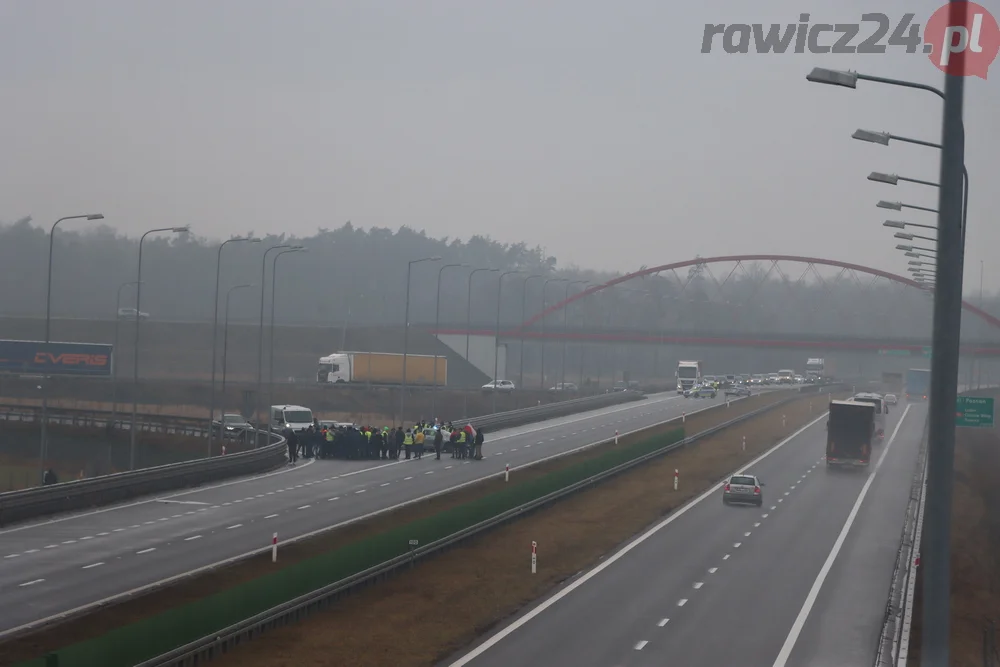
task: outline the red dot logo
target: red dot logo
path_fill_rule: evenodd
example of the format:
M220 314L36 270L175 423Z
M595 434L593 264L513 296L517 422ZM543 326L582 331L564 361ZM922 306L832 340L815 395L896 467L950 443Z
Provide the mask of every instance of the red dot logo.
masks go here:
M977 76L985 80L990 66L1000 50L1000 26L989 11L975 2L957 2L944 5L934 12L926 24L924 33L925 51L934 65L947 74L961 76ZM952 10L958 10L957 15L961 16L964 9L964 20L952 24L951 15Z

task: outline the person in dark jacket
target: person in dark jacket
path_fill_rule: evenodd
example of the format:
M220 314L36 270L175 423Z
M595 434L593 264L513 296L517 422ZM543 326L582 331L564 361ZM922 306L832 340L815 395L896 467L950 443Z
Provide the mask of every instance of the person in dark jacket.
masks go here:
M434 442L433 443L436 456L436 460L440 460L443 446L443 436L441 428L435 428Z
M483 460L482 448L484 441L484 432L482 428L476 428L476 435L474 439L474 459L479 460Z
M282 433L283 437L285 437L288 449L289 463L294 464L298 461L298 439L294 432L289 428L285 428Z
M396 431L395 446L395 456L394 458L398 460L404 444L405 436L404 430L401 425Z
M52 468L49 468L44 471L43 476L43 485L57 484L58 480L56 474Z

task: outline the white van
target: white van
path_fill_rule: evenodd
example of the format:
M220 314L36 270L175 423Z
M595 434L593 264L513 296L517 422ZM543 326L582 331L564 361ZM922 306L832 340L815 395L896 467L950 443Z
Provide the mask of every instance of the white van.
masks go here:
M313 424L313 413L309 408L293 405L273 405L270 409L270 417L269 422L270 426L273 431L280 431L286 428L290 428L294 431L303 431Z

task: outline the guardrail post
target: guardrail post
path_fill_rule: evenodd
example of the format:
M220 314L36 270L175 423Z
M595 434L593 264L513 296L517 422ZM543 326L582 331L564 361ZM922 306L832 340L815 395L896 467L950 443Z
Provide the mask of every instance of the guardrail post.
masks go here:
M277 563L277 552L278 536L276 531L272 538L272 563Z
M746 452L746 437L745 434L742 438L742 451Z
M677 491L679 487L679 470L675 468L674 474L673 487L674 491Z
M683 424L686 420L686 412L682 412L682 422Z
M510 469L509 464L505 464L505 482L509 482L509 473Z
M619 433L617 429L615 432L615 435L614 444L619 444Z
M537 569L537 552L536 554L537 547L537 543L534 541L532 541L531 554L531 573L536 575Z

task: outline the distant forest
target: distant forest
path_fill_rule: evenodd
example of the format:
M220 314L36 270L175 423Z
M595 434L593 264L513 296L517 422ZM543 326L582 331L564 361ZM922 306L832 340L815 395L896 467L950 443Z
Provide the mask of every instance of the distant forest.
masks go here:
M341 325L402 324L408 261L426 257L440 257L441 261L413 264L411 288L411 323L433 324L439 267L448 264L522 272L504 279L500 317L505 326L521 322L523 296L527 316L540 311L542 278L529 281L525 292L523 275L566 279L549 285L546 298L550 306L565 297L568 281L604 282L620 274L559 266L556 258L524 243L508 244L478 235L465 240L433 237L411 228L363 230L348 223L337 229L320 229L310 237L266 235L259 244L231 243L223 249L220 314L228 287L249 283L257 287L232 293L232 320L255 320L259 315L262 253L277 244L303 245L306 253L285 254L278 260L276 316L283 323ZM767 266L753 266L730 277L722 293L710 266L695 266L680 274L690 282L684 290L670 272L590 296L571 309L569 323L597 327L709 330L743 329L748 330L852 334L868 316L862 309L874 307L871 333L890 324L897 336L930 334L930 300L916 290L893 288L883 283L859 299L857 283L817 284L788 290L789 277L766 273ZM52 309L54 317L114 318L117 291L122 283L135 280L138 243L107 226L80 229L60 226L55 238ZM148 237L143 246L143 291L141 309L157 320L204 320L211 319L218 243L189 234L162 234ZM27 218L0 225L0 314L7 316L44 316L48 233ZM465 323L469 267L449 267L441 275L441 323L455 325ZM497 310L497 273L480 272L475 276L472 301L472 322L481 326L494 324ZM134 289L122 289L122 307L134 307ZM270 291L273 250L268 257L267 286ZM996 297L985 301L986 309L998 313ZM561 326L562 314L547 319L548 326ZM844 309L855 310L853 318L844 316ZM572 294L587 287L575 284ZM641 267L622 267L624 273Z

